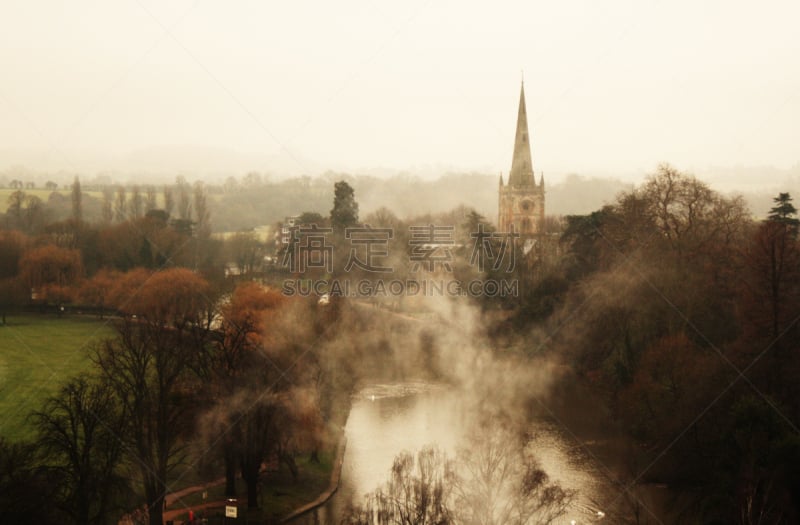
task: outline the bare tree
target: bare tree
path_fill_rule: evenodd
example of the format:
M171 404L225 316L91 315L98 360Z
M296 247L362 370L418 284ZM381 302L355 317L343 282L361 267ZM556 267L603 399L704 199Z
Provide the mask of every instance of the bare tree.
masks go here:
M46 468L53 472L58 483L58 491L54 495L55 505L69 517L70 522L77 524L106 524L114 505L126 491L127 482L120 472L123 448L121 434L123 430L123 414L119 408L113 390L105 383L79 377L65 384L58 394L47 399L42 411L32 414L39 434L37 442L45 455Z
M458 464L460 475L456 478L454 494L454 507L458 523L480 523L486 525L547 525L564 515L568 506L575 497L575 492L563 488L557 483L551 481L524 440L506 429L496 421L492 421L487 425L476 429L458 454Z
M173 191L172 187L165 185L163 189L164 205L164 209L168 216L172 214L175 204L174 198Z
M187 221L191 220L192 216L192 205L189 184L183 176L178 176L176 179L176 187L178 195L177 200L178 215L179 219Z
M201 181L194 184L193 198L194 212L196 219L196 232L199 239L207 240L211 233L210 214L207 202L207 192Z
M347 512L344 522L350 525L396 525L415 524L548 525L563 516L576 494L551 481L524 442L492 421L475 431L467 446L460 450L455 462L437 449L428 447L420 451L415 457L405 451L396 457L389 482L383 487L367 496L363 506L356 505Z
M34 195L30 195L25 198L24 226L27 231L32 232L39 230L43 225L45 221L45 213L44 204L40 198Z
M244 275L249 275L255 270L259 263L263 251L263 247L258 238L253 232L239 232L225 239L224 244L225 254L229 261L234 262L237 266L238 270Z
M140 188L138 185L134 185L132 189L129 208L132 219L138 219L142 217L143 211L143 201Z
M113 201L114 195L113 188L109 186L104 186L102 191L103 197L101 212L101 216L104 223L109 224L111 223L114 217L114 210Z
M157 201L156 190L154 186L148 185L145 190L145 199L144 204L145 212L148 212L152 210L157 208Z
M199 389L194 370L194 364L203 350L209 325L207 311L210 306L207 299L208 285L202 278L189 270L176 268L159 272L144 280L135 294L118 298L117 308L127 314L116 325L116 337L105 341L96 353L95 360L105 380L111 385L126 415L124 436L131 451L131 462L139 468L147 503L151 525L161 525L165 494L169 491L165 480L181 460L185 444L185 436L191 425L192 405L190 400Z
M703 252L706 247L716 242L729 243L734 241L736 236L743 233L743 227L749 215L742 198L726 198L715 192L704 183L692 176L680 172L671 166L665 164L658 167L657 173L650 177L647 182L637 194L645 200L645 212L671 248L681 255L692 256Z
M13 220L13 226L18 227L22 226L23 205L25 201L26 195L23 191L17 190L10 194L7 200L8 204L7 213Z
M227 193L231 193L237 191L238 187L239 187L237 179L232 176L228 176L223 185L223 190Z
M273 456L290 468L293 474L297 474L293 453L294 446L309 432L314 432L318 409L315 403L304 403L310 398L303 389L286 390L292 382L282 381L286 376L275 366L281 357L273 352L268 358L263 339L268 338L268 328L280 314L285 299L280 293L270 291L251 281L246 281L237 287L228 303L222 306L220 332L223 337L216 340L205 367L211 389L217 401L217 407L206 416L208 422L203 426L210 430L209 436L221 450L225 461L226 479L226 495L235 496L235 474L237 465L247 486L248 506L254 509L258 504L258 489L262 464Z
M116 222L125 222L127 219L127 211L126 188L123 186L119 186L117 189L114 210L114 214Z
M425 447L416 456L404 451L396 457L392 466L390 478L385 486L367 495L363 506L357 505L349 508L342 522L350 525L446 525L459 523L454 517L451 505L451 491L456 479L453 462L440 450L432 447Z
M255 403L250 402L245 404L240 411L232 411L232 438L235 444L241 471L242 477L247 487L248 508L258 508L258 490L261 468L264 463L274 454L279 453L280 439L280 434L288 430L281 424L286 418L285 406L281 397L274 394L265 395L257 390L246 395L246 399L256 399Z
M38 525L44 523L59 523L57 514L54 510L51 497L55 484L46 471L37 466L36 445L22 442L9 442L0 437L0 506L3 522L18 525Z
M72 207L72 218L77 223L81 223L83 215L82 200L81 185L78 176L75 176L71 189Z

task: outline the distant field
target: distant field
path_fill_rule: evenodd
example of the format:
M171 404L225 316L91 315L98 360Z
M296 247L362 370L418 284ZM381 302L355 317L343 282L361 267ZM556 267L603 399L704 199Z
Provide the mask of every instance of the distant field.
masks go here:
M39 197L42 201L46 202L53 191L42 188L28 189L21 189L25 194ZM0 209L5 210L9 196L13 193L19 190L13 189L7 188L0 188ZM102 198L102 192L96 191L83 191L82 193L89 195L95 198ZM71 192L69 189L58 189L57 192L65 196L69 196Z
M7 326L0 325L0 436L10 440L18 440L32 437L32 429L26 418L29 413L40 408L44 399L58 390L65 380L86 369L90 364L89 357L90 343L111 334L111 329L101 322L90 317L71 317L37 316L9 316Z

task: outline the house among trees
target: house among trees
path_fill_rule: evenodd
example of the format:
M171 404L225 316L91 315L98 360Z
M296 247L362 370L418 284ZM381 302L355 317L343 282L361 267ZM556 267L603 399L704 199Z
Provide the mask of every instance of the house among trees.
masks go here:
M286 216L284 220L280 225L280 244L279 248L284 249L288 246L291 240L292 234L292 229L297 225L301 215Z

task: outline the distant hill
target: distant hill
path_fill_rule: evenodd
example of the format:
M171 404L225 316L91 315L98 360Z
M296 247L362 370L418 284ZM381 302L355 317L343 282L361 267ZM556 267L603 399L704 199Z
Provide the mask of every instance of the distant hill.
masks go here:
M362 217L379 208L386 207L402 218L446 212L462 205L472 208L491 221L496 221L498 201L498 176L480 172L446 172L437 178L406 173L367 171L357 175L339 171L329 171L317 176L287 176L292 172L240 172L239 177L223 176L226 159L236 156L232 152L207 152L207 156L196 156L195 160L217 175L204 178L197 173L185 174L188 181L204 180L209 191L213 227L215 231L238 231L275 223L290 215L311 211L327 216L332 206L334 182L347 180L355 190ZM692 173L721 193L743 195L756 219L765 217L777 192L790 192L800 203L800 164L790 169L779 169L772 167L707 168ZM619 193L634 188L633 175L624 173L619 177L570 174L556 182L546 181L546 213L550 215L586 214L614 201ZM134 177L129 173L100 172L93 175L80 175L85 192L93 192L85 201L87 220L99 220L100 198L99 190L104 186L118 184L155 184L160 194L163 182L170 184L176 179L152 174ZM46 181L56 181L64 194L76 174L69 172L38 172L16 165L0 170L0 188L7 188L12 180L35 181L41 194ZM66 218L70 211L68 198L49 199L45 192L40 197L47 203L50 220ZM132 164L146 165L145 160L159 158L160 151L139 152L141 158ZM5 212L4 199L0 204L0 213ZM191 157L194 151L186 148L186 156ZM637 182L643 182L647 176L644 172ZM214 163L209 157L217 157Z
M215 197L212 212L212 221L217 231L230 231L249 228L281 220L286 216L311 211L328 216L333 200L333 184L339 180L346 180L354 189L362 216L385 206L402 218L445 212L461 205L473 208L492 222L496 219L498 202L498 180L495 176L475 173L447 174L435 180L426 180L408 175L397 175L387 178L368 176L354 176L343 173L330 172L315 178L304 177L240 188ZM546 213L555 215L582 214L591 212L612 201L622 191L632 189L632 184L612 179L587 178L571 174L562 182L546 187L547 196Z

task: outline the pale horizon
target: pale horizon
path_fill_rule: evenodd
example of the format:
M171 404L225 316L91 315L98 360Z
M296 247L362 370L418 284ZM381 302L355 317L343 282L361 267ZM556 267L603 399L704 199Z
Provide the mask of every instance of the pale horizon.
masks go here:
M407 172L428 178L450 172L508 173L510 166L520 81L524 77L535 172L556 183L570 173L639 181L664 161L722 187L751 186L750 174L762 166L795 177L800 169L800 70L796 65L800 42L793 32L800 9L794 2L773 2L758 6L743 2L673 2L666 6L636 2L505 3L492 7L451 2L414 2L388 6L350 0L330 5L302 2L271 7L259 2L230 4L181 1L166 3L135 1L115 3L11 2L0 22L0 67L5 81L0 86L0 173L19 165L33 171L79 173L88 177L104 171L130 176L185 173L205 177L261 172L276 176L317 175L329 170L371 174Z

